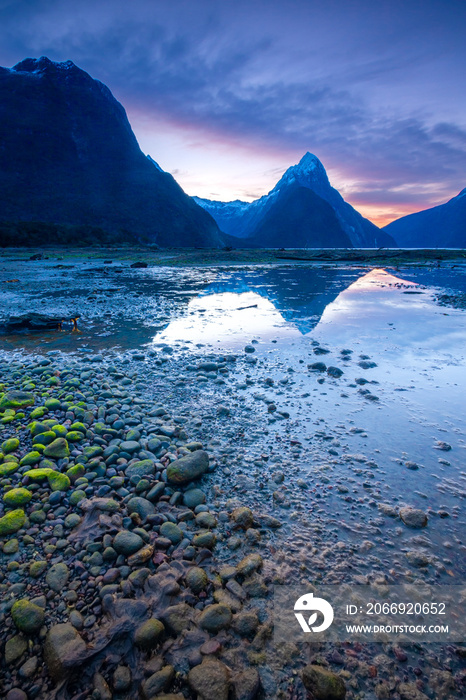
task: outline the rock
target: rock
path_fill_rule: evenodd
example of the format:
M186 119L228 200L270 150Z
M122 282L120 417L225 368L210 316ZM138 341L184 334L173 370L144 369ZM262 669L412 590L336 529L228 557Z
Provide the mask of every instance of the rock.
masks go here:
M15 687L8 691L7 695L6 696L6 700L28 700L27 694L21 689Z
M153 461L148 459L138 461L131 465L127 467L125 471L125 475L130 479L134 476L138 476L140 478L151 475L155 473L155 465Z
M199 700L228 700L228 696L230 683L230 675L226 666L218 660L206 657L201 664L191 669L188 675L188 682L193 691L198 695Z
M126 556L133 554L143 547L144 542L140 536L127 530L121 530L115 537L113 541L113 547L119 554L123 554Z
M13 390L8 392L1 398L0 403L0 409L18 409L23 408L34 405L35 400L33 394L26 392L17 390Z
M167 665L157 672L151 675L142 685L142 693L144 700L150 700L156 696L158 696L160 692L168 688L174 679L175 673L173 666Z
M65 474L58 472L52 471L48 474L47 479L52 491L65 491L69 489L71 484L69 477Z
M43 453L45 457L49 457L55 459L61 459L69 456L70 452L67 440L64 438L56 438L53 442L46 446Z
M13 452L16 451L20 444L20 442L18 438L9 438L3 442L1 446L1 450L4 454L8 454Z
M65 588L68 581L69 575L69 570L67 565L63 562L59 562L51 566L49 570L46 575L46 581L50 588L56 592L61 592Z
M29 575L33 578L39 578L42 574L46 570L48 565L47 562L48 561L41 560L35 561L30 564L29 569Z
M250 611L246 611L237 614L233 619L233 627L238 634L242 637L249 637L253 635L256 631L259 625L259 620L255 612Z
M250 508L242 506L233 510L231 517L236 526L246 530L251 527L252 527L254 518L253 519L253 514Z
M146 520L147 516L152 514L156 511L153 503L146 499L141 497L133 497L128 501L127 506L129 514L136 513L140 516L142 520Z
M322 362L314 362L316 363L309 364L308 367L311 371L325 372L327 368L326 364Z
M193 545L197 547L201 547L211 549L215 546L216 542L215 534L209 531L205 531L199 533L195 535L192 541Z
M238 574L246 577L251 575L252 573L261 569L263 565L262 557L258 554L249 554L238 564L237 569Z
M28 659L25 662L19 669L19 676L24 679L28 679L33 677L37 669L38 661L37 656L33 656Z
M46 636L44 647L44 657L49 673L54 680L58 681L66 678L71 670L85 661L87 656L87 649L85 643L75 628L69 623L54 625L49 631Z
M11 511L0 518L0 536L6 535L13 534L22 528L26 521L26 515L22 509L18 509Z
M26 651L28 647L28 643L26 637L20 634L18 634L11 638L6 642L4 651L5 661L7 666L13 663L19 659Z
M20 466L28 466L36 464L39 462L42 456L39 452L35 451L32 451L28 453L20 460Z
M45 617L45 612L42 608L26 599L22 599L15 602L11 609L11 613L14 623L18 630L27 634L34 634L41 628L44 623Z
M260 678L256 669L252 668L249 668L235 675L233 679L233 683L235 690L235 700L254 700L259 692L260 684Z
M183 484L198 478L208 470L209 466L209 460L207 452L203 450L197 450L172 462L167 468L167 478L169 483L176 484Z
M180 543L184 536L183 530L173 523L169 521L162 523L160 528L160 532L161 536L166 537L174 544Z
M210 632L215 633L229 626L232 619L232 614L230 608L223 604L213 604L206 607L202 612L199 618L199 623L200 627Z
M403 522L409 527L417 529L420 529L426 526L428 521L426 514L421 510L408 507L400 508L400 516Z
M207 587L208 579L207 575L204 570L199 567L193 567L189 569L186 575L186 582L189 587L194 594L198 594Z
M339 378L342 376L343 372L341 369L333 366L329 366L327 369L327 374L332 377L335 378Z
M415 566L420 567L428 566L431 562L431 557L424 553L414 550L410 550L406 552L406 557L411 565Z
M14 554L18 551L19 547L19 543L17 539L13 538L13 539L8 540L4 543L3 548L2 550L4 554Z
M179 635L192 624L194 613L193 609L187 603L179 603L179 604L166 608L161 616L164 623L170 632Z
M395 508L388 504L384 504L382 503L378 505L378 510L379 508L380 512L389 517L393 517L394 518L398 517L398 512Z
M114 690L118 692L122 692L128 690L131 684L131 673L130 669L126 666L118 665L113 674L112 682Z
M307 690L311 692L316 700L344 700L346 694L346 690L344 682L342 678L334 673L321 666L315 665L307 665L302 672L302 680Z
M164 624L157 619L153 618L148 620L138 627L134 636L134 641L137 646L144 649L150 649L156 646L157 643L165 630Z
M154 550L154 545L146 544L134 554L128 557L128 565L132 567L140 566L148 561L152 557Z
M11 507L24 505L30 501L32 497L32 493L28 489L24 488L14 488L4 493L3 500L5 504Z
M95 673L93 677L93 685L95 690L98 694L99 700L112 700L113 695L112 694L105 678L99 673Z
M421 692L415 683L400 683L398 687L399 697L400 695L401 700L428 700L428 696Z
M197 488L192 488L194 489L190 489L183 494L183 504L187 507L193 509L197 506L205 503L206 498L205 494L202 490Z

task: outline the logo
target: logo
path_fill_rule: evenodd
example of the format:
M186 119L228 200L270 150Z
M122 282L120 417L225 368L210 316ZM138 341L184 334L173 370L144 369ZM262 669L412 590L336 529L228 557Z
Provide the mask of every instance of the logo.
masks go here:
M311 631L315 633L322 632L329 628L332 623L334 618L334 614L332 606L325 600L321 598L314 598L313 593L309 593L300 597L296 602L294 607L295 615L304 633L310 633ZM323 617L323 622L319 625L315 626L319 612ZM306 623L303 613L311 613Z

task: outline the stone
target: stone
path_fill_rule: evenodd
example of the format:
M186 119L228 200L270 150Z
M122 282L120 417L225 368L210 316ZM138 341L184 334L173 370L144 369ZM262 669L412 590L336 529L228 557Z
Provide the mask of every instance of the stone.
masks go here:
M421 510L408 507L400 508L400 516L402 521L409 527L416 529L420 529L426 526L428 521L426 514Z
M262 557L258 554L253 553L248 555L238 564L237 569L238 574L246 577L251 575L252 573L261 569L263 565Z
M70 488L71 484L69 477L65 474L58 472L52 471L47 477L47 479L52 491L65 491Z
M205 494L202 490L197 488L192 488L194 489L190 489L183 494L183 504L187 507L193 509L197 506L205 503L206 498Z
M332 366L327 367L327 374L332 377L335 378L339 378L342 376L343 372L340 368Z
M232 618L232 614L229 607L221 603L219 604L213 604L206 607L202 612L199 618L199 626L209 632L216 633L230 625Z
M26 521L26 517L25 512L21 509L16 509L9 512L0 518L0 536L6 535L13 534L22 528Z
M253 526L253 513L248 507L242 506L233 510L231 517L236 526L245 530Z
M214 533L208 531L204 531L199 533L195 535L192 541L193 545L197 547L201 547L211 549L215 546L216 542L216 537Z
M168 665L150 676L142 685L142 693L144 700L150 700L156 696L158 696L161 691L165 690L170 686L175 676L175 671L172 665Z
M196 666L189 671L188 678L188 682L191 688L198 696L199 700L228 700L229 689L230 685L230 676L228 668L221 662L214 658L206 657L200 665Z
M189 587L194 594L199 594L203 590L204 590L208 583L208 579L207 575L205 571L199 567L193 567L189 569L186 575L186 582Z
M34 450L25 455L20 461L20 466L30 466L36 464L40 461L41 457L40 453Z
M18 630L27 634L34 634L41 628L44 623L45 617L45 612L42 608L26 599L22 599L15 602L11 609L11 613L14 623Z
M28 696L27 695L22 689L15 687L8 691L7 695L6 696L6 700L28 700Z
M93 677L93 683L94 689L98 694L99 700L112 700L113 696L111 692L107 682L101 674L97 672Z
M4 651L5 661L7 665L11 664L18 660L26 651L28 647L28 643L26 637L20 634L18 634L11 638L6 642Z
M144 543L143 539L135 533L123 529L122 531L118 532L113 541L113 547L119 554L123 554L126 556L133 554L143 547Z
M145 476L152 475L155 473L155 465L153 461L148 459L138 461L131 465L126 468L125 475L130 479L134 476L141 478Z
M242 637L249 637L253 635L256 631L259 625L259 620L255 612L250 611L246 611L237 614L233 619L233 627L238 634Z
M24 488L14 488L4 493L3 498L4 503L10 507L23 505L29 502L32 497L32 493L28 489Z
M8 392L1 398L0 403L0 409L4 408L9 409L7 408L14 409L23 408L34 405L35 400L33 394L26 392L17 390L13 390Z
M46 446L43 453L45 457L49 457L55 459L61 459L69 456L70 453L68 443L66 439L61 437L54 440L53 442Z
M18 438L9 438L2 443L1 447L1 451L5 454L7 454L16 451L20 444L20 442Z
M307 690L311 692L316 700L344 700L346 693L346 689L343 678L321 666L315 665L307 665L302 672L302 680Z
M18 551L19 547L19 543L17 539L13 538L13 539L8 540L4 543L3 548L2 550L4 554L14 554Z
M160 528L160 532L161 536L166 537L174 544L180 543L184 536L183 531L175 524L169 521L162 523Z
M61 592L65 588L69 578L69 570L67 565L63 562L59 562L52 565L46 575L46 581L50 588L56 592Z
M179 604L171 606L165 609L161 616L164 623L170 632L177 635L180 634L192 624L194 613L193 609L187 603L179 603Z
M259 692L260 684L260 678L257 670L253 668L248 668L234 676L233 683L235 691L235 700L254 700Z
M129 514L136 513L140 516L142 520L146 519L148 515L152 515L155 511L154 505L148 500L144 498L140 497L133 497L128 501L127 506Z
M55 681L62 680L68 676L70 671L77 666L81 665L85 661L88 654L86 645L76 629L69 623L55 625L50 629L45 638L44 651L44 657L49 673Z
M138 451L142 448L139 442L134 440L128 440L120 443L120 449L131 454L134 452Z
M187 483L202 476L209 468L209 460L207 452L203 450L197 450L172 462L167 468L167 478L169 483L176 484L180 484Z
M146 544L140 549L136 552L128 557L128 565L132 567L140 566L150 560L153 554L154 550L154 545Z
M44 572L47 568L48 565L46 560L39 560L31 563L29 567L29 575L33 578L39 578Z
M120 692L127 691L131 684L131 672L129 667L120 665L115 669L112 679L112 684L115 691Z

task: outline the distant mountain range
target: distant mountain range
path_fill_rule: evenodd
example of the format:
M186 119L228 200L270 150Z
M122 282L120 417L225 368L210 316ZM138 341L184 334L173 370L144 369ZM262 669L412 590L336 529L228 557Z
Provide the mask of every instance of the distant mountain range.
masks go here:
M185 193L171 176L143 154L132 131L124 109L107 87L69 61L60 64L43 57L39 59L27 59L10 69L0 68L0 244L9 245L53 243L89 243L101 241L134 241L165 245L217 247L222 244L220 232L214 220ZM53 224L49 229L36 222Z
M422 247L431 248L466 248L466 187L456 196L444 204L422 211L405 216L390 223L384 230L395 238L400 246L416 248Z
M89 244L101 242L116 243L124 242L176 246L220 247L226 244L238 247L393 247L397 245L413 247L466 247L466 189L445 205L399 219L382 230L363 217L330 184L324 167L316 156L306 153L298 164L289 168L268 194L253 202L220 202L188 196L169 173L141 151L123 108L107 87L69 61L58 63L44 57L37 59L28 58L9 69L0 67L0 245Z
M338 191L330 185L326 171L320 160L314 154L306 153L297 165L288 168L280 180L268 194L250 203L238 200L231 202L221 202L194 197L195 201L207 210L216 221L222 231L237 239L238 245L256 247L274 247L281 244L290 247L397 247L393 238L366 219L344 200Z

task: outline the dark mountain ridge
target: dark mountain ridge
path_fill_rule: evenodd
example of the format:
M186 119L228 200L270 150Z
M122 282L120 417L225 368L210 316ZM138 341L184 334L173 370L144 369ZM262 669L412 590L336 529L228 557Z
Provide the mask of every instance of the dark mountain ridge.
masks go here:
M160 170L140 149L123 108L107 87L71 62L55 63L43 57L39 59L26 59L10 69L0 68L0 223L9 224L23 223L17 230L30 230L23 222L39 222L78 228L75 244L79 244L79 227L90 227L99 239L153 243L163 246L217 246L221 244L220 232L214 220L184 192L171 175ZM28 241L16 240L17 245Z

